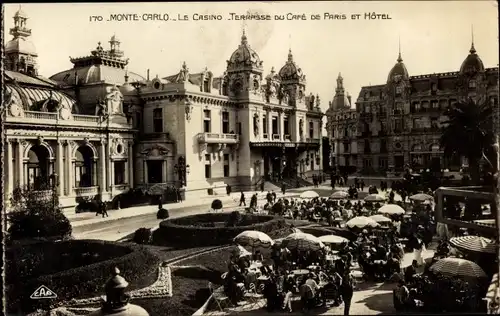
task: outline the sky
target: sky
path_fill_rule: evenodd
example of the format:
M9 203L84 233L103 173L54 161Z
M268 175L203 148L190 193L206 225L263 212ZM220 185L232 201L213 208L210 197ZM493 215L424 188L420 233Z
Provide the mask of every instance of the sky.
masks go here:
M333 99L338 73L342 74L346 90L356 99L362 86L385 83L389 72L396 62L400 45L403 59L410 75L457 71L469 51L473 34L475 47L486 67L496 67L498 63L498 10L496 1L423 1L419 2L401 1L391 2L333 1L306 1L302 2L256 2L110 3L39 3L22 4L22 10L29 16L28 27L32 29L32 40L37 49L40 74L46 77L73 67L68 57L88 56L100 40L105 49L113 33L122 41L121 48L129 59L129 70L145 76L148 68L152 77L163 77L177 73L184 60L191 72L197 72L207 67L217 76L222 74L226 67L226 62L240 43L243 28L247 35L249 43L263 61L265 77L274 65L277 71L285 64L289 48L293 52L294 60L306 76L307 82L306 90L320 96L323 110L327 109L329 100ZM271 21L246 21L231 19L231 13L242 16L248 12L271 16ZM6 31L13 26L13 17L20 4L5 4L4 9ZM138 21L108 21L112 15L137 14ZM222 20L194 21L197 14L221 15ZM390 19L365 19L365 13L386 14ZM169 21L154 21L143 19L154 15L164 18L167 13ZM303 16L307 20L287 20ZM353 19L352 14L359 14L359 19ZM285 20L275 19L283 14ZM6 32L6 40L13 38ZM321 19L311 20L317 14ZM186 15L188 20L178 20Z

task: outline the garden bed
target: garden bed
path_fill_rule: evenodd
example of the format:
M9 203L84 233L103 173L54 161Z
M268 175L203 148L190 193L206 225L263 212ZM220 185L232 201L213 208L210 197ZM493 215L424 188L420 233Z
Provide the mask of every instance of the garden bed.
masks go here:
M133 303L141 306L147 310L151 316L161 316L165 315L186 316L191 315L203 305L209 297L208 282L212 282L216 286L222 285L221 274L227 271L230 254L230 249L226 248L208 253L175 263L178 267L172 265L172 280L173 296L169 298L146 300L134 300Z
M248 230L255 230L267 233L285 228L286 224L283 218L265 215L256 215L244 214L236 226L222 227L215 223L226 223L230 219L231 213L207 213L166 220L161 222L158 230L156 230L153 239L156 244L168 243L179 245L201 246L216 245L221 245L231 243L232 239L242 232Z
M126 280L130 282L130 289L136 289L145 287L153 283L156 279L160 258L146 248L134 244L130 244L93 240L74 240L58 242L39 242L12 246L6 250L7 299L9 312L25 314L38 308L43 309L74 298L92 297L103 294L103 286L110 276L114 268L118 267ZM57 294L57 298L44 300L30 300L30 296L40 285L44 285Z

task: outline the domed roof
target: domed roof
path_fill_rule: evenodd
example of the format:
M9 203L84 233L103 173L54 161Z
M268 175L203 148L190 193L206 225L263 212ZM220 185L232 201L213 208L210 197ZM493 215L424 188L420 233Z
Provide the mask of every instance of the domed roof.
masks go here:
M477 54L474 45L474 43L472 43L471 48L468 55L462 64L460 68L460 73L467 72L482 72L485 70L483 62Z
M232 54L229 60L227 61L228 65L228 70L245 67L255 67L262 70L262 62L260 58L256 52L252 49L248 43L248 39L244 31L241 39L241 43L238 47Z
M69 69L56 74L50 77L50 79L63 84L74 84L77 76L79 84L107 83L120 86L125 84L125 69L104 65L91 65L82 67L74 68ZM145 81L146 79L139 74L129 71L128 74L130 82Z
M17 52L26 54L34 56L37 56L36 49L33 43L29 40L24 37L17 37L8 42L5 46L5 53L13 52Z
M332 102L332 107L333 109L337 109L350 108L351 106L348 96L344 94L340 95L335 95Z
M392 79L396 77L409 78L408 72L401 56L400 52L396 63L391 70L388 76L388 83Z
M129 80L128 71L126 71L124 78L125 79L125 83L122 85L121 85L119 89L120 91L123 95L128 94L130 94L136 92L136 91L135 87L131 84L129 83L128 78Z
M272 67L270 73L266 76L266 80L278 80L278 81L280 80L279 76L276 72L274 67Z
M282 80L287 80L296 79L304 80L305 78L300 67L299 68L295 62L294 63L292 52L290 48L288 55L288 59L284 66L280 69L279 74L279 75Z
M27 14L23 11L22 12L21 6L20 6L18 11L15 13L14 17L28 18Z

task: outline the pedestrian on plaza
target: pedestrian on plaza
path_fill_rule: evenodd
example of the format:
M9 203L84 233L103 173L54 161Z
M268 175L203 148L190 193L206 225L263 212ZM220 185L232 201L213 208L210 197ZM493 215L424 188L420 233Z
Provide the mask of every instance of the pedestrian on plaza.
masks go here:
M340 293L344 302L344 315L349 315L351 304L354 289L353 280L351 275L347 269L346 272L342 278L342 283L340 287Z
M246 206L245 196L242 190L240 191L241 193L240 198L240 202L239 206L243 206L242 205Z
M285 196L286 190L286 184L284 183L282 183L282 187L281 188L283 196L284 194Z
M102 215L103 219L105 217L109 217L109 216L107 212L107 203L105 202L101 202L100 207L100 211Z
M273 205L276 201L276 197L277 199L276 192L275 194L274 189L271 194L272 194L273 201Z
M360 186L361 191L364 191L365 184L363 179L362 181L361 179Z
M183 201L182 197L181 190L180 188L176 188L176 191L177 201L181 202Z
M264 193L265 183L263 180L260 185L261 191L262 193L263 191Z
M231 187L228 183L226 186L226 192L229 197L231 193Z

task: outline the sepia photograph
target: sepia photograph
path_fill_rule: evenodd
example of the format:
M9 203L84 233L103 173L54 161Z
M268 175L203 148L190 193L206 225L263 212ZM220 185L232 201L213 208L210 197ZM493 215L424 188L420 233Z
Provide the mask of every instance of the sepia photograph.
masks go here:
M2 67L1 145L4 315L36 316L112 315L117 316L296 315L500 314L500 177L499 34L497 1L240 1L236 2L2 3Z

